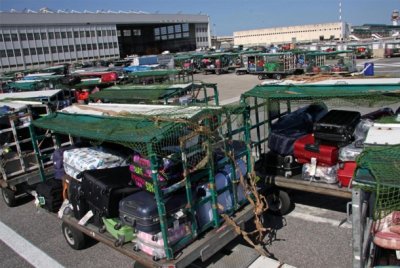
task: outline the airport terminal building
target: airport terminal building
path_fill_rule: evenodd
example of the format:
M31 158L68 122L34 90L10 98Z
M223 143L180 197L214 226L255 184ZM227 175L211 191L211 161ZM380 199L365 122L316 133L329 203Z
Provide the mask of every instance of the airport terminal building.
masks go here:
M0 22L0 72L30 68L36 68L53 64L86 60L119 58L134 54L142 55L151 54L157 54L167 50L171 52L188 51L211 46L209 19L208 15L162 14L152 14L132 12L76 13L32 13L2 12Z
M234 46L243 45L244 47L248 46L263 45L291 43L304 42L314 42L328 40L340 40L347 39L350 34L350 26L343 22L336 22L332 23L326 23L305 25L282 27L258 29L234 32Z

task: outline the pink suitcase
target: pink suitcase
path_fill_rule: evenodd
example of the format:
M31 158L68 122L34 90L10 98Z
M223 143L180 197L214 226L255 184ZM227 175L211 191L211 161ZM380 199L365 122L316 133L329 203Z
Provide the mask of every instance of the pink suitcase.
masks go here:
M162 238L162 233L160 232L156 234L151 234L140 231L138 231L137 236L137 237L140 241L145 243L150 246L163 248L164 246L164 242ZM168 242L170 246L174 244L189 233L189 228L186 224L182 224L175 228L169 228L168 231Z

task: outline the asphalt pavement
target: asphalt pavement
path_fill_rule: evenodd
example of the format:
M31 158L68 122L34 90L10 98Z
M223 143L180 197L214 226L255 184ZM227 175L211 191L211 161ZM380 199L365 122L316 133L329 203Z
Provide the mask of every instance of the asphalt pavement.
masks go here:
M267 248L273 258L296 267L351 267L352 261L351 232L350 226L346 221L346 205L350 200L303 192L292 191L290 195L295 204L291 212L284 217L271 214L267 214L265 218L265 224L272 229L266 239L268 243ZM54 216L36 209L31 199L25 198L16 208L10 208L0 201L0 220L5 226L0 225L0 267L53 267L59 265L66 267L133 267L131 259L100 243L92 243L90 247L80 251L73 250L67 245L61 232L61 221ZM250 89L261 82L256 76L248 75L237 76L233 74L213 75L200 75L195 75L196 80L217 83L222 101L239 99L240 94ZM371 59L358 61L360 70L366 61L373 61L375 66L375 73L381 75L390 75L400 77L400 57L390 59ZM206 263L196 261L191 267L222 267L217 265L223 262L223 257L229 255L229 248L234 248L238 244L249 247L242 239L238 238L231 243L228 248ZM7 238L7 228L11 228L16 234L13 239ZM38 264L38 260L49 261L46 263ZM231 264L230 268L240 267ZM241 253L232 251L232 255Z

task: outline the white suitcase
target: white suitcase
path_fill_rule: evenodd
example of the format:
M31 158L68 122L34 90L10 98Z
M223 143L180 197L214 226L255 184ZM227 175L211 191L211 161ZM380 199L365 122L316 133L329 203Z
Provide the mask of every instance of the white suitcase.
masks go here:
M374 124L369 130L366 138L364 144L367 145L393 145L400 144L400 122L398 123L386 124L378 123L374 123Z

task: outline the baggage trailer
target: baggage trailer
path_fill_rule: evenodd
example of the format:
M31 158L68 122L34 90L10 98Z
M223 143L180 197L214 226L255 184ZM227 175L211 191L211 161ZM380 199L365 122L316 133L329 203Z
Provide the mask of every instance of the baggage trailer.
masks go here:
M34 148L32 146L32 138L29 132L29 126L32 120L39 118L39 117L50 113L54 110L62 108L69 105L73 99L70 90L47 90L45 91L38 91L0 94L0 104L3 110L1 117L1 160L2 164L0 170L2 177L0 183L3 198L6 204L11 207L16 205L17 199L17 195L23 194L27 185L31 185L40 181L40 174L39 170L40 166L36 160ZM49 154L55 149L57 145L64 145L71 142L69 139L56 140L48 137L40 144L40 153L45 154ZM46 174L50 173L51 159L47 158L43 163L43 170Z
M201 69L202 73L206 75L209 73L219 75L224 73L228 73L235 70L237 66L236 65L236 61L239 56L237 53L233 53L229 52L230 53L219 53L209 54L203 55L203 57L201 61Z
M280 210L283 215L290 210L290 199L288 195L283 189L291 189L350 199L352 195L351 188L345 187L340 187L340 184L330 184L319 182L312 182L303 180L301 174L294 174L288 173L288 176L266 174L265 167L269 164L262 162L263 156L269 152L271 144L269 144L273 125L292 112L293 107L305 107L305 105L316 103L323 103L330 108L339 108L344 109L349 106L353 110L358 109L365 112L372 107L388 104L400 103L399 84L351 85L273 85L257 86L250 90L242 94L241 101L249 106L251 123L249 131L253 152L259 158L255 165L255 172L263 179L273 195L272 196L276 202L275 209ZM295 120L290 124L297 124L296 130L303 126L307 120L308 116L305 121L299 120ZM287 157L287 164L292 163L296 163L294 156ZM287 167L284 162L281 167ZM271 210L275 206L270 206ZM311 130L313 126L311 123Z
M162 259L137 251L136 239L123 244L109 234L104 232L103 228L90 223L84 224L78 222L83 219L76 219L69 210L64 210L61 217L63 234L68 244L75 249L82 249L87 241L88 237L102 242L148 267L185 267L200 257L204 262L238 235L233 227L224 221L220 213L230 216L237 226L243 227L245 222L254 216L253 207L247 203L243 187L239 180L238 174L243 174L244 170L251 171L250 153L246 144L247 130L241 122L246 122L247 109L239 104L227 107L213 106L208 107L186 106L102 104L91 103L85 106L81 105L73 106L34 121L30 128L33 135L39 129L48 129L53 135L62 134L88 140L114 143L138 151L144 156L149 156L153 178L146 180L146 191L152 192L156 201L163 243L166 258ZM174 215L185 219L190 232L173 245L169 243L167 230L172 219L166 211L166 197L184 189L187 204ZM183 179L165 188L161 188L158 173L160 166L156 156L163 152L162 148L169 148L176 151L182 162L185 174ZM231 181L227 186L219 189L216 173L222 169L230 171ZM202 206L210 204L210 211L204 223L200 223ZM205 196L195 194L192 189L204 189L210 194ZM228 195L230 201L221 201L219 197ZM177 136L180 141L175 149L171 148L176 141ZM41 173L42 181L46 180L45 174ZM39 144L40 140L34 139L33 144ZM244 164L239 167L235 166L240 162ZM37 154L39 164L42 158ZM106 130L98 126L107 126Z

